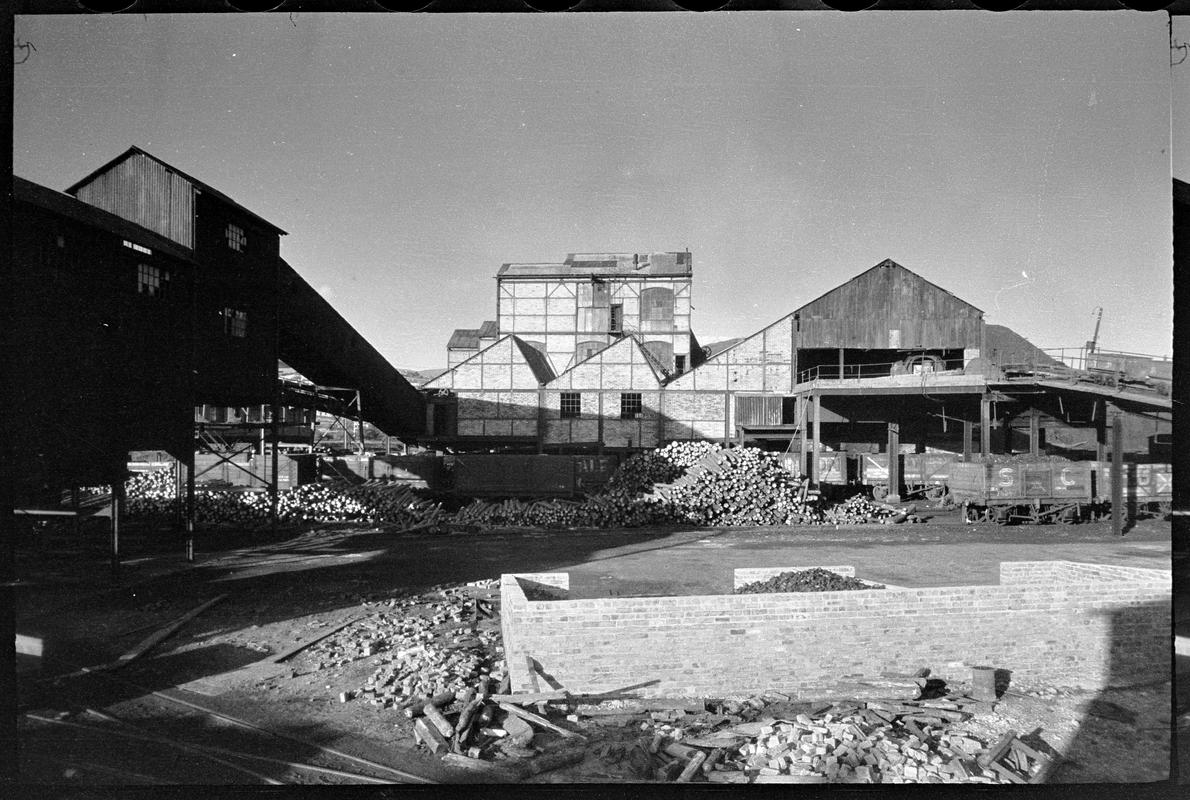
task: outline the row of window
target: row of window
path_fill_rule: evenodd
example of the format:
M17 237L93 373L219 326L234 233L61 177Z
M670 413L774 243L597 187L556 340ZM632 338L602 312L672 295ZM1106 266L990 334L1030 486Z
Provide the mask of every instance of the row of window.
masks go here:
M138 264L137 281L137 293L153 297L160 297L166 294L170 279L170 275L168 271L158 267L146 264ZM227 336L235 338L247 338L247 311L226 307L219 313L223 319L224 332Z
M196 408L196 419L214 423L238 423L242 422L257 423L271 421L271 408L267 406L230 407L211 405L203 405ZM316 410L293 406L281 406L279 421L291 424L313 424L316 420Z
M634 419L640 416L643 410L641 393L620 393L620 419ZM562 418L580 418L582 408L580 392L563 392L560 396L560 414Z
M623 326L623 304L611 304L607 285L603 283L579 284L577 301L579 313L580 329L621 331ZM640 317L641 321L672 322L674 317L675 302L673 290L665 287L651 287L640 291Z

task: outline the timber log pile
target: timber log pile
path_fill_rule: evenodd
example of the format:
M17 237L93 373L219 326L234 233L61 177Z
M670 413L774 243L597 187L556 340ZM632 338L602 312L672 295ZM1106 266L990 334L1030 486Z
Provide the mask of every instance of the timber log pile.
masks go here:
M377 479L360 484L342 482L309 484L278 493L278 519L283 522L346 523L450 527L468 529L493 527L574 528L622 528L676 524L708 526L827 525L918 522L911 510L883 504L858 495L835 505L807 493L806 486L785 469L777 455L749 447L725 449L708 442L673 442L661 448L632 456L621 464L602 491L580 500L557 499L474 501L451 514L410 487ZM195 490L196 520L210 524L261 525L269 521L270 498L262 491L205 487ZM127 510L133 517L171 518L178 513L175 468L137 475L126 482ZM91 487L84 492L101 495L107 487Z
M411 526L438 523L447 516L440 504L426 501L411 487L377 480L356 485L345 482L308 484L278 493L278 519L283 522L338 522ZM268 523L271 501L267 492L201 488L195 491L195 515L198 522L246 525ZM178 513L179 501L176 490L176 470L172 468L133 476L125 484L128 514L132 516L150 518L171 518ZM94 493L108 487L89 487L88 491Z

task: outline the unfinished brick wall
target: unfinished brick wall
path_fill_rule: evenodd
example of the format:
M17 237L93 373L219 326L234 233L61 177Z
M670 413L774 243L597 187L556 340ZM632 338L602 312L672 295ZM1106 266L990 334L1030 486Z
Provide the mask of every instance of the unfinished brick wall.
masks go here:
M827 693L840 684L878 678L885 672L909 673L927 666L935 676L952 681L968 681L972 665L1011 670L1014 681L1094 688L1147 682L1169 676L1170 571L1055 562L1007 562L1001 565L999 585L992 585L756 595L720 595L528 601L515 575L502 576L502 630L514 689L529 690L526 655L571 692L599 692L657 679L643 694L658 696L742 696L774 689L809 698ZM563 588L568 585L564 572L519 576Z

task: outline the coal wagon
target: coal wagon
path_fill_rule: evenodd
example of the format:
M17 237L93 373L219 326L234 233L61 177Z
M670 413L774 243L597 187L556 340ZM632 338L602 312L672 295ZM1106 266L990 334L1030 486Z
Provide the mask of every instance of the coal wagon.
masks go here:
M1118 388L1124 388L1130 386L1140 386L1154 390L1164 395L1170 395L1172 384L1172 361L1144 355L1118 352L1101 352L1088 353L1085 363L1086 371L1094 382Z
M1128 515L1134 517L1140 514L1147 514L1163 517L1168 516L1172 509L1173 478L1171 465L1167 463L1123 463L1123 485L1122 494ZM1094 512L1101 515L1110 512L1112 489L1111 462L1090 462L1093 470L1093 492Z
M950 466L947 484L952 500L961 506L966 521L988 521L1004 524L1017 522L1044 523L1052 522L1075 523L1089 518L1094 510L1094 468L1092 462L1055 461L1038 458L1028 458L1009 461L973 462L954 461Z
M960 458L953 453L911 453L899 455L900 479L899 495L904 498L922 497L935 502L944 501L948 495L949 466ZM872 498L880 502L890 495L888 453L867 453L858 455L859 461L858 474L860 483L871 491Z

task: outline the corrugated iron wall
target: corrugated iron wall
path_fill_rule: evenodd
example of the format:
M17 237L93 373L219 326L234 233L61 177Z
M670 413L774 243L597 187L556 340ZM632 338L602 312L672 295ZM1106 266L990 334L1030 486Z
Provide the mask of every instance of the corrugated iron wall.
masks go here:
M161 164L140 154L134 154L77 189L78 199L145 227L186 247L194 248L194 188L189 182Z

